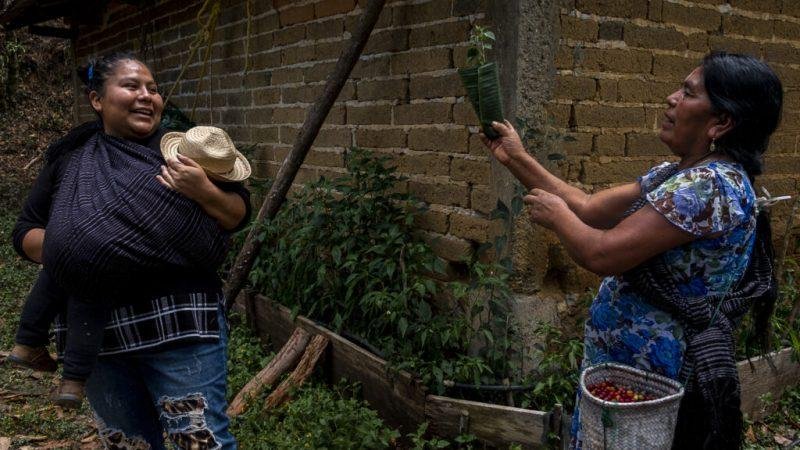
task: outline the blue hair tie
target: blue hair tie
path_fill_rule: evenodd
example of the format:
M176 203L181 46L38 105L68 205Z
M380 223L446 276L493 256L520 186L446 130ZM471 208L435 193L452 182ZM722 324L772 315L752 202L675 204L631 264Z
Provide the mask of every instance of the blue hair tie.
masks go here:
M93 80L94 72L93 62L92 64L91 62L88 68L87 75L88 80L91 81Z

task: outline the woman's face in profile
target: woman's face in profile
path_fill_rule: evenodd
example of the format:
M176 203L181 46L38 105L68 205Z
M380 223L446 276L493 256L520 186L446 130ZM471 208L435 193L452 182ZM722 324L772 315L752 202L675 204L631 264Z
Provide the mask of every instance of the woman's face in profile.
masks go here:
M145 138L154 132L159 126L163 109L163 100L158 92L156 83L148 68L138 61L134 60L122 60L117 63L114 71L105 82L102 97L95 91L90 92L90 100L93 107L100 115L103 121L105 132L110 135L127 139L134 139Z
M667 97L668 107L663 118L659 135L660 139L678 156L684 156L693 151L704 151L709 147L711 140L709 133L710 128L718 122L712 111L712 106L704 86L702 68L698 67L691 72L679 89Z

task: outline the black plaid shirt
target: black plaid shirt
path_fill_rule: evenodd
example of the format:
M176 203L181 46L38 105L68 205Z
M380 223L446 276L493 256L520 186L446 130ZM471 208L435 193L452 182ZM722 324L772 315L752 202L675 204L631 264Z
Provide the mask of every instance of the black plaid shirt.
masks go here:
M207 341L216 341L219 337L220 328L218 311L223 304L223 297L221 293L216 295L202 292L190 294L175 294L156 298L148 302L141 302L114 309L104 331L103 345L100 355L111 355L156 348L170 344ZM56 320L55 328L56 344L60 356L62 356L66 337L66 327L60 315Z

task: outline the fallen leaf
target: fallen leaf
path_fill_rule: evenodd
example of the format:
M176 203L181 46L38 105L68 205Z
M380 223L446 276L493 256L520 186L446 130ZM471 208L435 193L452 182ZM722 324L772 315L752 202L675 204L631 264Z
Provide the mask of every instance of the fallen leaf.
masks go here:
M47 436L41 435L25 435L21 436L17 436L16 438L20 440L32 442L36 442L43 441L47 440Z
M773 439L775 443L781 446L787 446L791 444L792 442L791 440L784 437L784 436L779 435L775 435L774 434Z
M756 438L754 430L752 426L749 426L745 434L746 440L750 442L755 442Z
M36 450L46 450L67 449L73 447L73 442L69 440L59 440L57 441L49 441L35 447Z

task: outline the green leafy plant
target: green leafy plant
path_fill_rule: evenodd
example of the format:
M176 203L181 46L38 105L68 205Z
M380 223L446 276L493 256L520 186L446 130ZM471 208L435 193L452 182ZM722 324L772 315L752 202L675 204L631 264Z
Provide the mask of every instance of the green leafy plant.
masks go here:
M470 67L459 69L459 75L467 93L468 98L480 121L483 133L491 139L497 138L498 134L491 126L492 121L503 122L503 108L500 90L498 69L496 64L492 62L487 62L487 51L492 49L492 44L495 40L495 35L485 27L475 26L471 32L470 43L467 53L467 61Z
M536 363L536 367L533 372L527 375L527 383L532 385L533 389L524 395L523 406L535 409L549 409L555 404L562 404L568 412L574 410L574 401L578 382L580 362L583 356L583 342L576 338L565 338L558 328L549 323L539 322L534 330L538 342L534 347L532 358Z
M377 157L364 150L354 149L347 158L348 174L336 180L320 180L302 189L284 207L275 219L264 225L260 238L269 243L257 258L249 278L255 289L292 309L294 313L308 316L325 323L338 331L356 336L367 342L391 362L394 369L410 371L438 392L444 392L446 381L480 384L498 384L520 365L511 349L519 347L508 318L507 274L502 267L495 267L474 261L467 265L469 281L449 285L436 283L431 276L442 272L443 264L414 231L414 218L425 209L404 194L397 192L396 184L402 180L384 157Z
M385 425L374 410L369 409L366 403L354 397L353 390L358 389L348 385L335 385L333 388L312 384L301 388L296 392L293 400L272 413L265 413L259 408L251 408L233 420L231 430L236 437L241 448L254 449L316 449L347 450L356 448L363 449L384 449L394 447L399 433Z

